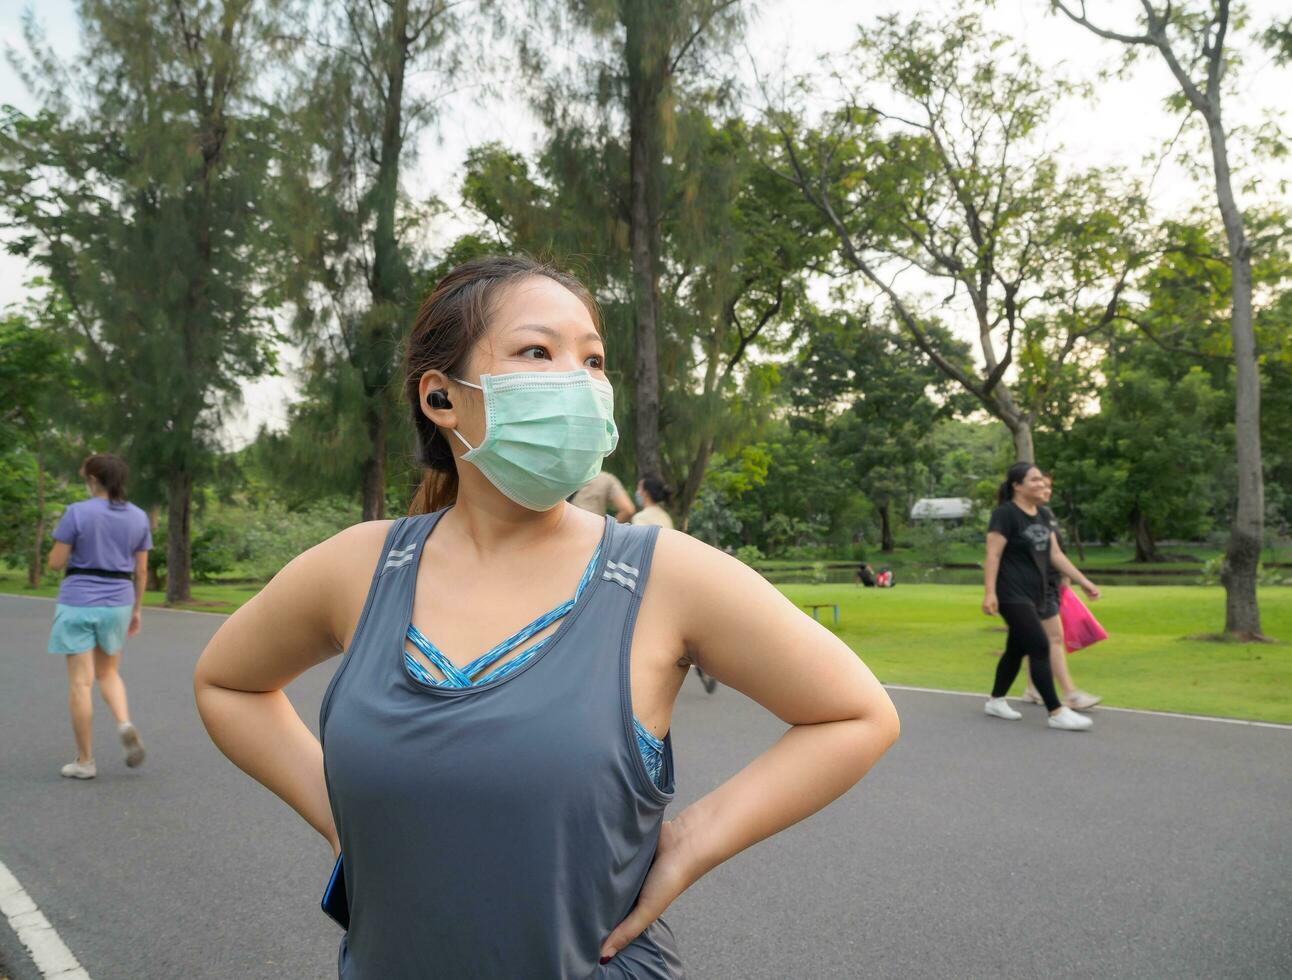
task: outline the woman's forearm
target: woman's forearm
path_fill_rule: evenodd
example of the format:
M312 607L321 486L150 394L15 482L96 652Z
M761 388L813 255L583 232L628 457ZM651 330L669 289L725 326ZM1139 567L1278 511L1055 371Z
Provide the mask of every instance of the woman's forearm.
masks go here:
M984 565L984 582L985 594L989 596L995 595L1000 559L1000 554L989 549L985 554Z
M1089 580L1070 560L1063 552L1056 549L1056 553L1051 555L1051 562L1057 570L1079 584L1090 585Z
M198 711L213 741L233 763L287 803L331 844L336 852L339 848L324 779L322 750L319 742L303 722L283 692L248 692L231 690L211 685L198 684L195 689Z
M792 727L777 743L733 777L682 812L675 822L683 832L695 879L746 848L786 828L828 805L859 781L896 740L900 727L894 710L877 719L858 719Z

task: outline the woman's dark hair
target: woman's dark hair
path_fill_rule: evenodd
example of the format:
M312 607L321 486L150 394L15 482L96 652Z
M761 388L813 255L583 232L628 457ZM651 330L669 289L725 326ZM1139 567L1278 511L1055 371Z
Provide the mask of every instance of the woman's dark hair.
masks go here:
M1002 504L1013 499L1015 485L1024 482L1029 472L1035 468L1035 464L1029 461L1018 461L1007 470L1005 478L998 490L997 497L998 504Z
M444 276L422 303L411 330L404 359L405 390L418 440L418 461L427 469L410 505L409 514L429 513L456 502L458 484L456 461L446 435L423 412L418 390L421 376L435 369L453 377L462 375L473 347L487 331L489 318L506 288L534 275L548 278L567 288L584 303L599 334L602 330L600 311L590 292L577 278L549 264L523 256L486 256L463 262Z
M93 454L84 460L78 472L84 478L93 477L107 493L110 502L121 504L126 502L125 487L129 472L127 464L120 457L110 454Z
M662 505L667 504L672 495L671 491L659 476L653 475L648 475L641 478L642 488L656 504Z

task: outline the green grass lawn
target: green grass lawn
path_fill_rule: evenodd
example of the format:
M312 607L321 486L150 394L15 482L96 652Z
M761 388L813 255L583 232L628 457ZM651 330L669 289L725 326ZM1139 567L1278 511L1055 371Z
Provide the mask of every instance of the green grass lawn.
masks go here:
M1219 643L1187 638L1217 631L1223 623L1224 591L1216 586L1110 586L1092 607L1110 634L1109 640L1071 656L1072 676L1082 688L1103 695L1109 705L1292 723L1292 623L1292 588L1268 588L1260 594L1265 633L1285 641L1274 644ZM948 585L904 585L892 590L864 590L852 585L787 585L780 588L795 602L838 602L842 616L838 633L885 683L987 692L1005 639L999 622L980 613L981 587ZM181 608L230 613L259 590L253 585L195 584L194 603ZM0 570L0 592L54 597L57 585L28 590L21 572ZM163 594L147 593L145 605L163 606ZM826 624L831 626L829 610L822 610ZM1021 675L1013 693L1023 688Z
M1269 588L1260 593L1264 632L1285 642L1273 644L1220 643L1187 638L1217 631L1223 624L1224 592L1216 586L1110 586L1092 607L1111 639L1071 656L1069 669L1080 688L1102 695L1109 705L1292 723L1292 642L1292 588ZM892 591L864 590L849 585L788 585L781 588L794 602L838 602L842 616L838 633L885 683L987 692L1005 636L999 619L989 619L980 612L982 589L975 586L929 585L900 586ZM1022 692L1021 675L1012 693ZM830 610L822 610L823 620L829 624Z

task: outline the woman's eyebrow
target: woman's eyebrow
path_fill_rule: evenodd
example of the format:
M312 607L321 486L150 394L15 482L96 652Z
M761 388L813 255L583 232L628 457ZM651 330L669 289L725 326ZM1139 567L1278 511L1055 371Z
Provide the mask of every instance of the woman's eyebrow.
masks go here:
M542 324L519 324L513 329L518 330L530 330L538 332L556 339L561 339L562 335L559 331L549 326ZM580 341L595 341L600 342L604 339L597 332L592 331L579 338Z

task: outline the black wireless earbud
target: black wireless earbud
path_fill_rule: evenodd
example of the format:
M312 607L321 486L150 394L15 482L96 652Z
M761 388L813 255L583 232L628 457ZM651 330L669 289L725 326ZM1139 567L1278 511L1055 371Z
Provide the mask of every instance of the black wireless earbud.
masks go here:
M428 392L426 399L428 406L433 409L449 409L453 407L444 389L438 389Z

